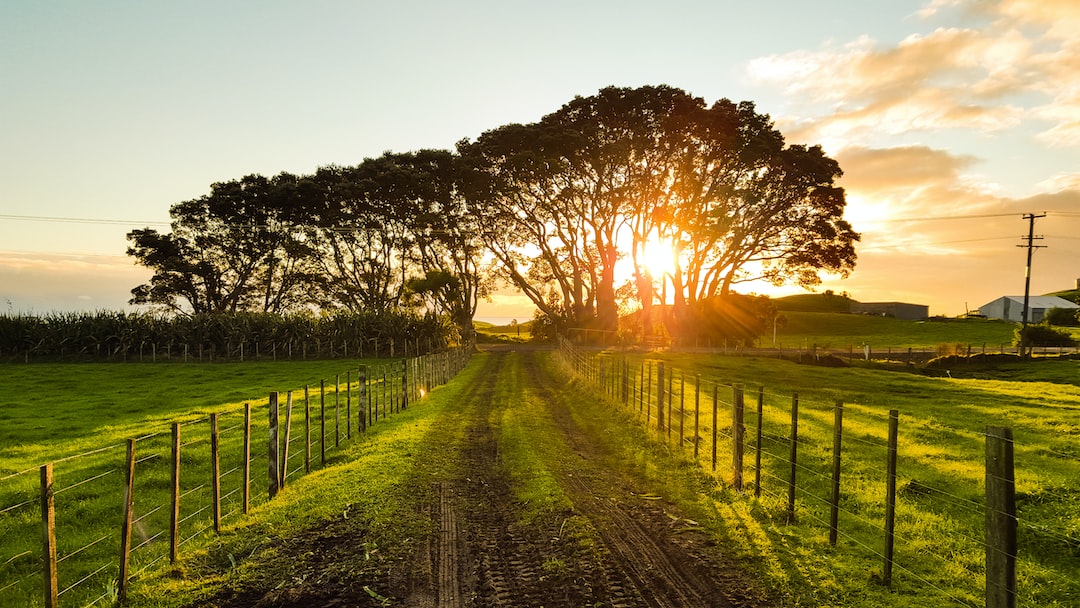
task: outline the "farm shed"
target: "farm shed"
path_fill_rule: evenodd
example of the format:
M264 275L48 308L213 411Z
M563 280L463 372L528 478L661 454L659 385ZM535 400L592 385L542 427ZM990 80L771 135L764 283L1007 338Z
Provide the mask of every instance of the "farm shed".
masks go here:
M1024 296L1004 296L979 307L979 313L989 318L1001 319L1016 322L1022 322ZM1053 308L1072 309L1079 309L1080 305L1056 296L1029 296L1029 305L1028 322L1033 323L1038 323L1042 321L1047 311Z
M929 307L925 305L914 304L899 302L868 302L864 303L855 302L851 303L851 312L855 314L862 314L893 317L906 320L926 320L929 316Z

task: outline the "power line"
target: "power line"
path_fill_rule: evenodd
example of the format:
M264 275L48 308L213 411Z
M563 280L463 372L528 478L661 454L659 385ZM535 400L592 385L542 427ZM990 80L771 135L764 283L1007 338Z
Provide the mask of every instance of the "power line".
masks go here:
M35 216L4 214L0 214L0 220L31 221L58 223L93 224L116 225L151 225L170 226L170 222L147 222L132 220L109 219L95 218L61 217L45 216Z
M942 245L1003 240L1010 240L1015 238L1012 234L1005 236L989 237L970 239L963 239L944 241L933 241L905 242L894 245L872 245L864 247L860 247L858 251L889 250L900 249L910 247L935 246Z
M927 221L954 220L1014 217L1021 214L1013 213L996 213L994 214L977 214L963 215L941 216L927 216L903 218L894 218L876 219L871 221L887 223L922 222Z

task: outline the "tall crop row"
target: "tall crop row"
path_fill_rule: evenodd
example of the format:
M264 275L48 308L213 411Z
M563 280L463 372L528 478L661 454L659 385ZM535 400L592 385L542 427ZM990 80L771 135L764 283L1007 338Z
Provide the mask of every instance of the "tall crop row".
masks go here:
M46 315L0 314L0 360L118 360L179 359L192 360L287 359L406 355L429 351L457 343L458 334L452 325L435 316L406 313L340 313L324 316L299 314L283 315L261 313L201 314L186 316L169 316L141 313L101 311L92 313L51 313Z

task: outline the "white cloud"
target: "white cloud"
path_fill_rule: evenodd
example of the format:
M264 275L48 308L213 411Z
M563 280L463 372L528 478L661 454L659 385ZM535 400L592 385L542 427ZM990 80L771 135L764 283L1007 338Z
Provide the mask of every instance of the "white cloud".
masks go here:
M1055 35L1063 22L1080 24L1080 4L1074 0L1039 3L1016 0L999 3L969 3L946 0L930 2L919 14L927 19L947 7L959 7L984 13L994 20L980 28L939 27L927 33L914 33L892 46L863 35L842 46L830 45L816 51L803 50L758 58L747 65L748 76L759 82L779 86L789 96L800 101L800 115L807 116L806 104L818 106L816 119L801 118L795 125L805 138L833 143L858 141L867 137L959 129L991 134L1025 125L1034 120L1050 122L1038 138L1053 146L1076 145L1080 138L1080 45L1075 36L1064 38Z

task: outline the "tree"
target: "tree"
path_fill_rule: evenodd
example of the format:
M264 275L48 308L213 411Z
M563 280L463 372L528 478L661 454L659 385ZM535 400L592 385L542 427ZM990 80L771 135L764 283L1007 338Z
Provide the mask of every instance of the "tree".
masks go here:
M485 133L474 142L459 143L459 152L490 178L487 196L478 199L485 243L502 265L506 276L544 313L567 324L614 329L617 312L616 265L622 255L631 255L638 297L648 320L657 280L671 283L677 318L697 302L731 293L734 285L753 280L816 286L821 271L846 274L854 267L856 234L842 217L846 197L835 181L841 174L838 164L817 147L787 146L767 115L757 113L752 103L721 100L711 106L677 88L661 87L605 88L592 97L578 97L533 125L508 125ZM644 262L646 248L669 246L674 268L664 277L652 277Z
M298 177L284 173L272 178L252 174L240 180L212 184L210 195L176 204L170 209L172 233L164 234L149 228L131 231L127 236L132 245L127 251L139 264L155 270L150 282L133 289L130 303L151 306L181 313L212 313L246 311L281 312L303 308L307 303L302 289L314 279L309 263L310 249L293 222L299 203L296 189Z
M669 87L607 88L590 97L578 97L533 125L509 125L485 133L475 142L459 143L459 151L491 178L490 197L482 201L485 242L502 264L507 277L547 315L563 323L612 330L617 329L616 264L625 253L623 245L629 227L636 244L630 251L635 256L655 224L652 211L664 194L664 179L672 171L670 150L659 145L667 119L695 101L683 91ZM648 284L642 284L643 273L637 277L643 292Z
M419 295L433 313L446 315L458 326L459 332L466 341L472 334L472 320L479 299L487 294L491 285L482 266L483 249L477 235L475 219L468 211L464 192L470 179L460 158L448 151L425 150L407 153L388 153L351 168L324 167L309 179L318 198L311 202L311 239L320 248L319 263L325 275L323 307L373 311L408 308L412 295Z
M1045 315L1044 322L1053 326L1063 326L1074 327L1080 325L1080 312L1076 309L1050 308Z
M566 130L542 124L522 125L514 124L484 133L476 142L460 142L458 148L468 166L478 169L481 176L470 190L470 211L476 218L478 233L487 249L499 263L504 276L532 301L543 314L560 326L585 323L594 316L596 257L591 249L580 209L570 192L573 185L568 181L570 151L579 144L579 136Z
M842 174L837 163L823 154L821 147L785 146L783 137L773 126L768 116L757 113L752 103L720 100L708 108L693 108L681 120L673 121L665 142L679 146L681 158L672 179L669 196L660 210L659 234L673 247L674 267L670 277L674 294L675 317L686 314L687 308L714 296L726 296L739 282L765 280L774 284L795 283L807 288L820 283L820 270L846 275L855 264L854 242L860 238L842 218L845 201L844 192L833 183Z

